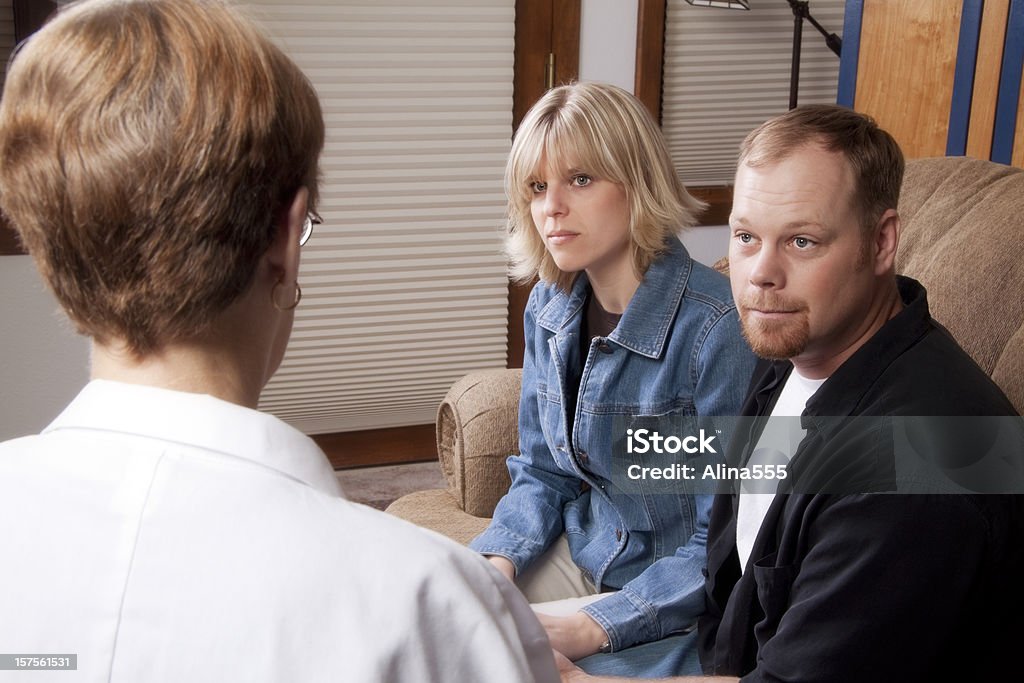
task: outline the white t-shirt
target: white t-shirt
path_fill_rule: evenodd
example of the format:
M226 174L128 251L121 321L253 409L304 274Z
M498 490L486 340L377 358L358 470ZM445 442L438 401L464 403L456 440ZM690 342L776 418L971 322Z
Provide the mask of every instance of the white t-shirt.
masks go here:
M795 453L805 433L797 419L803 412L809 399L827 379L811 379L801 376L794 367L787 379L747 465L760 464L786 465ZM775 496L779 479L763 479L749 484L745 483L739 494L737 517L737 547L742 571L745 571L750 553L760 527Z
M558 681L546 635L519 591L482 558L455 543L390 516L344 499L329 463L311 439L271 416L207 396L94 380L42 434L0 444L0 653L77 655L78 673L33 671L20 674L28 681L399 681Z

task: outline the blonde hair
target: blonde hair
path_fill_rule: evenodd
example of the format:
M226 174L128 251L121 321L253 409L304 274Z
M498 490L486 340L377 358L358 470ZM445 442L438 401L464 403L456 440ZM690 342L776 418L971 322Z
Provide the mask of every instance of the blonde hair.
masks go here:
M12 62L0 107L0 206L15 226L46 281L80 332L100 340L121 339L135 355L144 355L169 342L197 336L251 285L259 260L272 243L277 218L302 186L308 187L315 205L324 128L318 99L306 76L249 20L220 0L88 0L70 5L32 37Z
M864 230L872 230L885 210L897 208L905 164L899 144L869 116L837 105L805 105L793 109L764 123L747 135L741 144L738 164L755 167L782 161L798 149L810 144L818 144L828 151L840 153L849 163L855 179L850 197L861 218Z
M550 89L526 114L515 136L505 173L508 213L506 245L512 277L519 281L530 281L536 276L567 291L578 273L561 272L548 252L533 220L531 212L532 182L541 170L541 164L561 160L623 186L629 203L630 229L634 268L641 278L655 257L663 251L670 236L693 225L704 204L688 193L677 175L660 130L643 105L632 95L619 87L598 83L577 83Z

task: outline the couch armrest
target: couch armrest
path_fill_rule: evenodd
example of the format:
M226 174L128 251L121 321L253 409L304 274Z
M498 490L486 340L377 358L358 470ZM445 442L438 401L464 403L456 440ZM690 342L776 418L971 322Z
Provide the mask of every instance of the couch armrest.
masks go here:
M437 451L451 494L461 509L476 517L490 517L498 501L508 491L510 480L505 462L508 456L518 452L518 408L521 386L521 369L497 369L470 373L454 383L439 407L437 419Z

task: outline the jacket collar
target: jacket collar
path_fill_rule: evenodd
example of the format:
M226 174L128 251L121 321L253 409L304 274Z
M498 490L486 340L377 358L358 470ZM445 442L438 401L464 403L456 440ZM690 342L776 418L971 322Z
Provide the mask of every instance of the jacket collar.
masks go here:
M669 239L664 252L652 263L627 307L619 324L607 339L631 351L650 358L661 357L673 321L680 307L692 267L692 260L679 240L673 237ZM581 272L568 293L558 292L542 310L536 324L556 334L577 323L590 288L586 274Z
M903 310L889 320L828 378L820 390L807 403L806 414L812 416L845 416L853 414L865 395L873 386L880 374L917 342L931 329L931 320L925 290L918 281L900 275L897 281L899 293L904 305Z

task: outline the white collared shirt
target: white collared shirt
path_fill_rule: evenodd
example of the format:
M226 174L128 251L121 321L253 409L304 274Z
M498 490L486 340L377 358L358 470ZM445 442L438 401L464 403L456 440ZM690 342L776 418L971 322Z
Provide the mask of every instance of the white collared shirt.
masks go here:
M94 380L42 434L0 443L0 653L77 655L78 672L24 672L25 680L98 681L557 681L546 634L517 589L479 556L447 539L343 498L330 464L312 440L274 417L207 396Z

